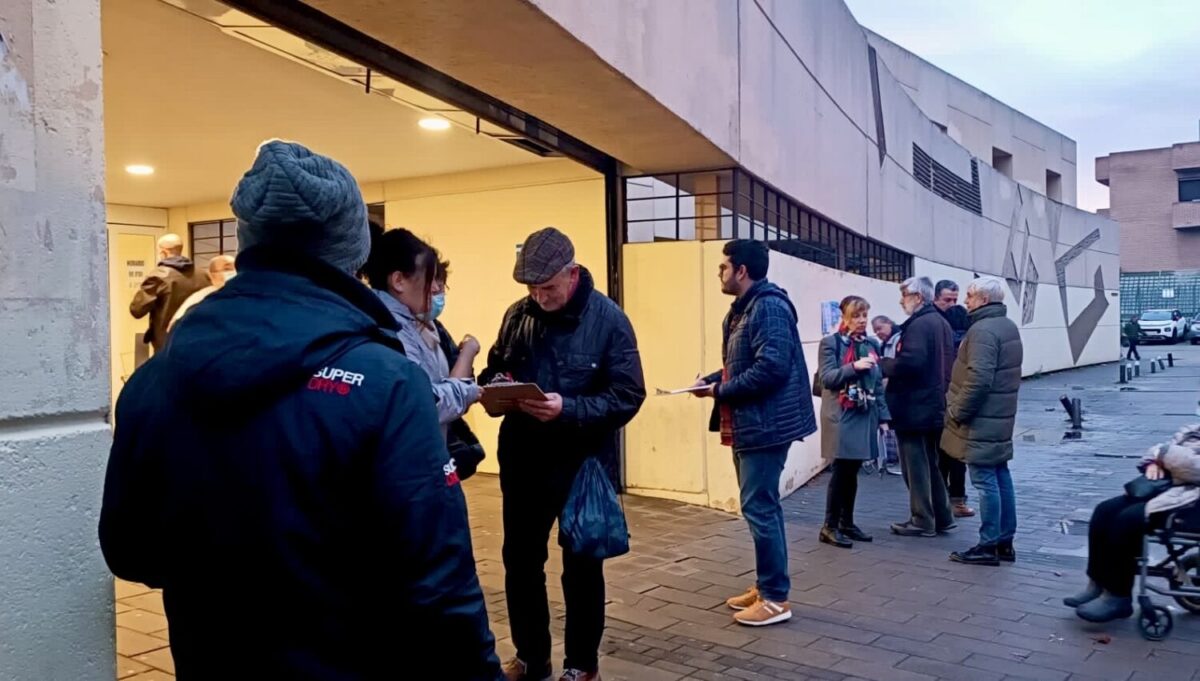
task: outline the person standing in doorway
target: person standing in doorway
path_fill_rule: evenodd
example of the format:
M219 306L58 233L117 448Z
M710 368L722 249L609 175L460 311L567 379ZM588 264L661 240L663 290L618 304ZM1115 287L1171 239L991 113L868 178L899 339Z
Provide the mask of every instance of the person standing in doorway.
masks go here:
M731 446L740 492L740 504L754 540L757 583L747 591L726 601L739 625L764 626L786 621L793 615L788 601L790 586L784 518L780 502L780 480L791 445L817 431L809 378L797 328L797 312L785 291L768 280L769 250L765 241L735 240L725 244L718 272L723 293L735 297L723 324L723 370L699 379L694 387L701 390L696 395L716 400L709 429L720 432L722 445Z
M958 304L959 292L959 285L951 280L941 280L936 284L934 294L934 305L950 325L954 338L954 349L956 353L970 325L970 320L966 309ZM959 518L975 516L975 510L969 507L966 488L966 465L948 455L945 451L939 450L939 469L947 487L954 516Z
M520 411L506 415L500 428L498 450L502 498L503 556L508 614L516 655L503 666L508 681L540 681L552 677L550 619L545 570L549 532L563 509L578 471L586 459L595 456L615 480L619 430L635 416L647 396L635 335L627 316L612 300L595 290L592 274L576 262L574 245L562 231L549 227L529 235L517 257L513 279L528 288L529 295L508 308L480 379L482 386L501 379L537 384L547 396L544 401L523 401ZM602 561L563 550L562 584L566 608L565 661L561 681L595 681L600 678L598 654L605 622L605 587Z
M1139 321L1140 315L1134 315L1124 326L1123 330L1129 345L1126 357L1127 360L1135 360L1140 362L1140 355L1138 348L1141 333Z
M956 527L951 510L945 484L938 465L939 442L944 424L947 387L954 358L953 335L950 326L932 303L934 287L927 277L913 277L900 284L901 306L909 317L900 329L902 335L896 358L884 358L880 363L888 380L887 393L888 406L899 443L902 472L910 494L910 518L891 526L892 532L904 536L932 537Z
M169 334L169 325L179 307L192 295L212 283L207 273L197 270L192 260L182 255L183 243L178 235L168 233L157 240L159 261L156 270L143 280L130 305L130 313L137 320L149 315L149 326L143 341L150 344L157 353L165 347Z
M218 290L228 281L236 276L235 257L228 255L217 255L210 260L208 268L208 274L212 284L200 290L188 297L176 311L172 318L168 327L168 332L173 331L176 324L191 308Z
M823 459L831 461L832 475L827 490L825 522L818 537L821 542L842 548L852 548L854 542L871 542L873 538L855 525L854 514L858 475L864 461L880 459L880 432L888 430L890 415L885 398L883 373L879 367L880 349L874 340L867 337L866 330L870 306L866 300L857 296L848 296L841 301L842 320L836 332L822 339L819 349L819 375L823 389L821 397L821 434Z
M954 364L947 400L946 424L941 440L943 451L968 466L972 482L979 494L981 515L980 538L977 545L965 551L951 553L951 561L978 565L998 565L1000 561L1015 562L1013 543L1017 521L1014 490L1008 464L1013 456L1013 435L1022 370L1023 347L1019 329L1008 317L1004 297L1004 285L998 278L987 277L973 280L967 290L966 307L970 312L971 324Z

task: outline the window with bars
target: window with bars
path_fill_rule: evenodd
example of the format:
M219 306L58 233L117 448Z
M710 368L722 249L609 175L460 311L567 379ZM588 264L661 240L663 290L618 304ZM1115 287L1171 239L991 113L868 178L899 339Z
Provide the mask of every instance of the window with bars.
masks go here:
M213 258L219 255L236 255L238 248L236 219L231 218L222 220L190 223L190 251L198 269L206 269Z
M1191 319L1192 315L1200 314L1200 272L1174 271L1160 272L1123 272L1120 276L1120 314L1123 321L1130 319L1133 315L1140 314L1150 309L1160 309L1167 308L1180 310Z
M912 255L863 236L831 220L776 190L743 169L734 168L711 171L663 174L625 178L625 225L627 242L633 243L657 241L751 239L767 241L775 250L832 268L888 281L901 282L912 274Z
M970 162L971 172L970 180L964 179L945 166L935 160L914 142L912 147L913 155L913 164L912 173L917 182L946 200L956 204L962 208L978 215L982 215L981 191L977 159L972 158Z

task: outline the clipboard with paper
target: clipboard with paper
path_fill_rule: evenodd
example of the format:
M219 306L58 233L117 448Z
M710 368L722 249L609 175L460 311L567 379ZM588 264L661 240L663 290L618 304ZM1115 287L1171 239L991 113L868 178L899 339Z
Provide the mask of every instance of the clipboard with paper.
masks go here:
M545 401L547 397L538 385L531 383L499 382L485 385L483 394L479 402L489 415L495 417L503 416L511 412L519 410L519 402L527 400L532 401Z

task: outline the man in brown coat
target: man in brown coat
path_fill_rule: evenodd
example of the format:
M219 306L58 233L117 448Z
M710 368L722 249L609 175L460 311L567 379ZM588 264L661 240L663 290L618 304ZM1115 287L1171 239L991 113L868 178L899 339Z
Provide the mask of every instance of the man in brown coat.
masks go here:
M158 240L157 244L160 261L156 270L144 279L130 306L130 312L136 320L149 315L149 327L144 339L157 353L165 346L168 336L168 327L175 313L188 297L212 283L206 272L198 271L192 261L182 255L183 244L179 236L168 233Z

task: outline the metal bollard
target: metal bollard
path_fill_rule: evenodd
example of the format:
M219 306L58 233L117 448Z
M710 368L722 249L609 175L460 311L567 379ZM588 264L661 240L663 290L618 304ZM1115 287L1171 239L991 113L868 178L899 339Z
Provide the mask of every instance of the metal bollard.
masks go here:
M1140 378L1141 374L1141 362L1139 361L1133 366L1134 372L1134 376Z
M1157 373L1157 363L1152 359L1150 362L1150 373L1153 374Z
M1079 431L1082 427L1082 406L1080 397L1072 400L1072 428Z
M1165 361L1162 357L1158 357L1157 360L1159 367L1160 370L1165 372L1166 366Z
M1074 417L1073 412L1073 404L1069 397L1065 394L1060 396L1060 402L1067 413L1068 419L1073 421Z
M1123 362L1119 362L1119 384L1127 384L1127 366Z
M1173 353L1168 353L1167 358L1168 366L1173 368L1174 364Z

